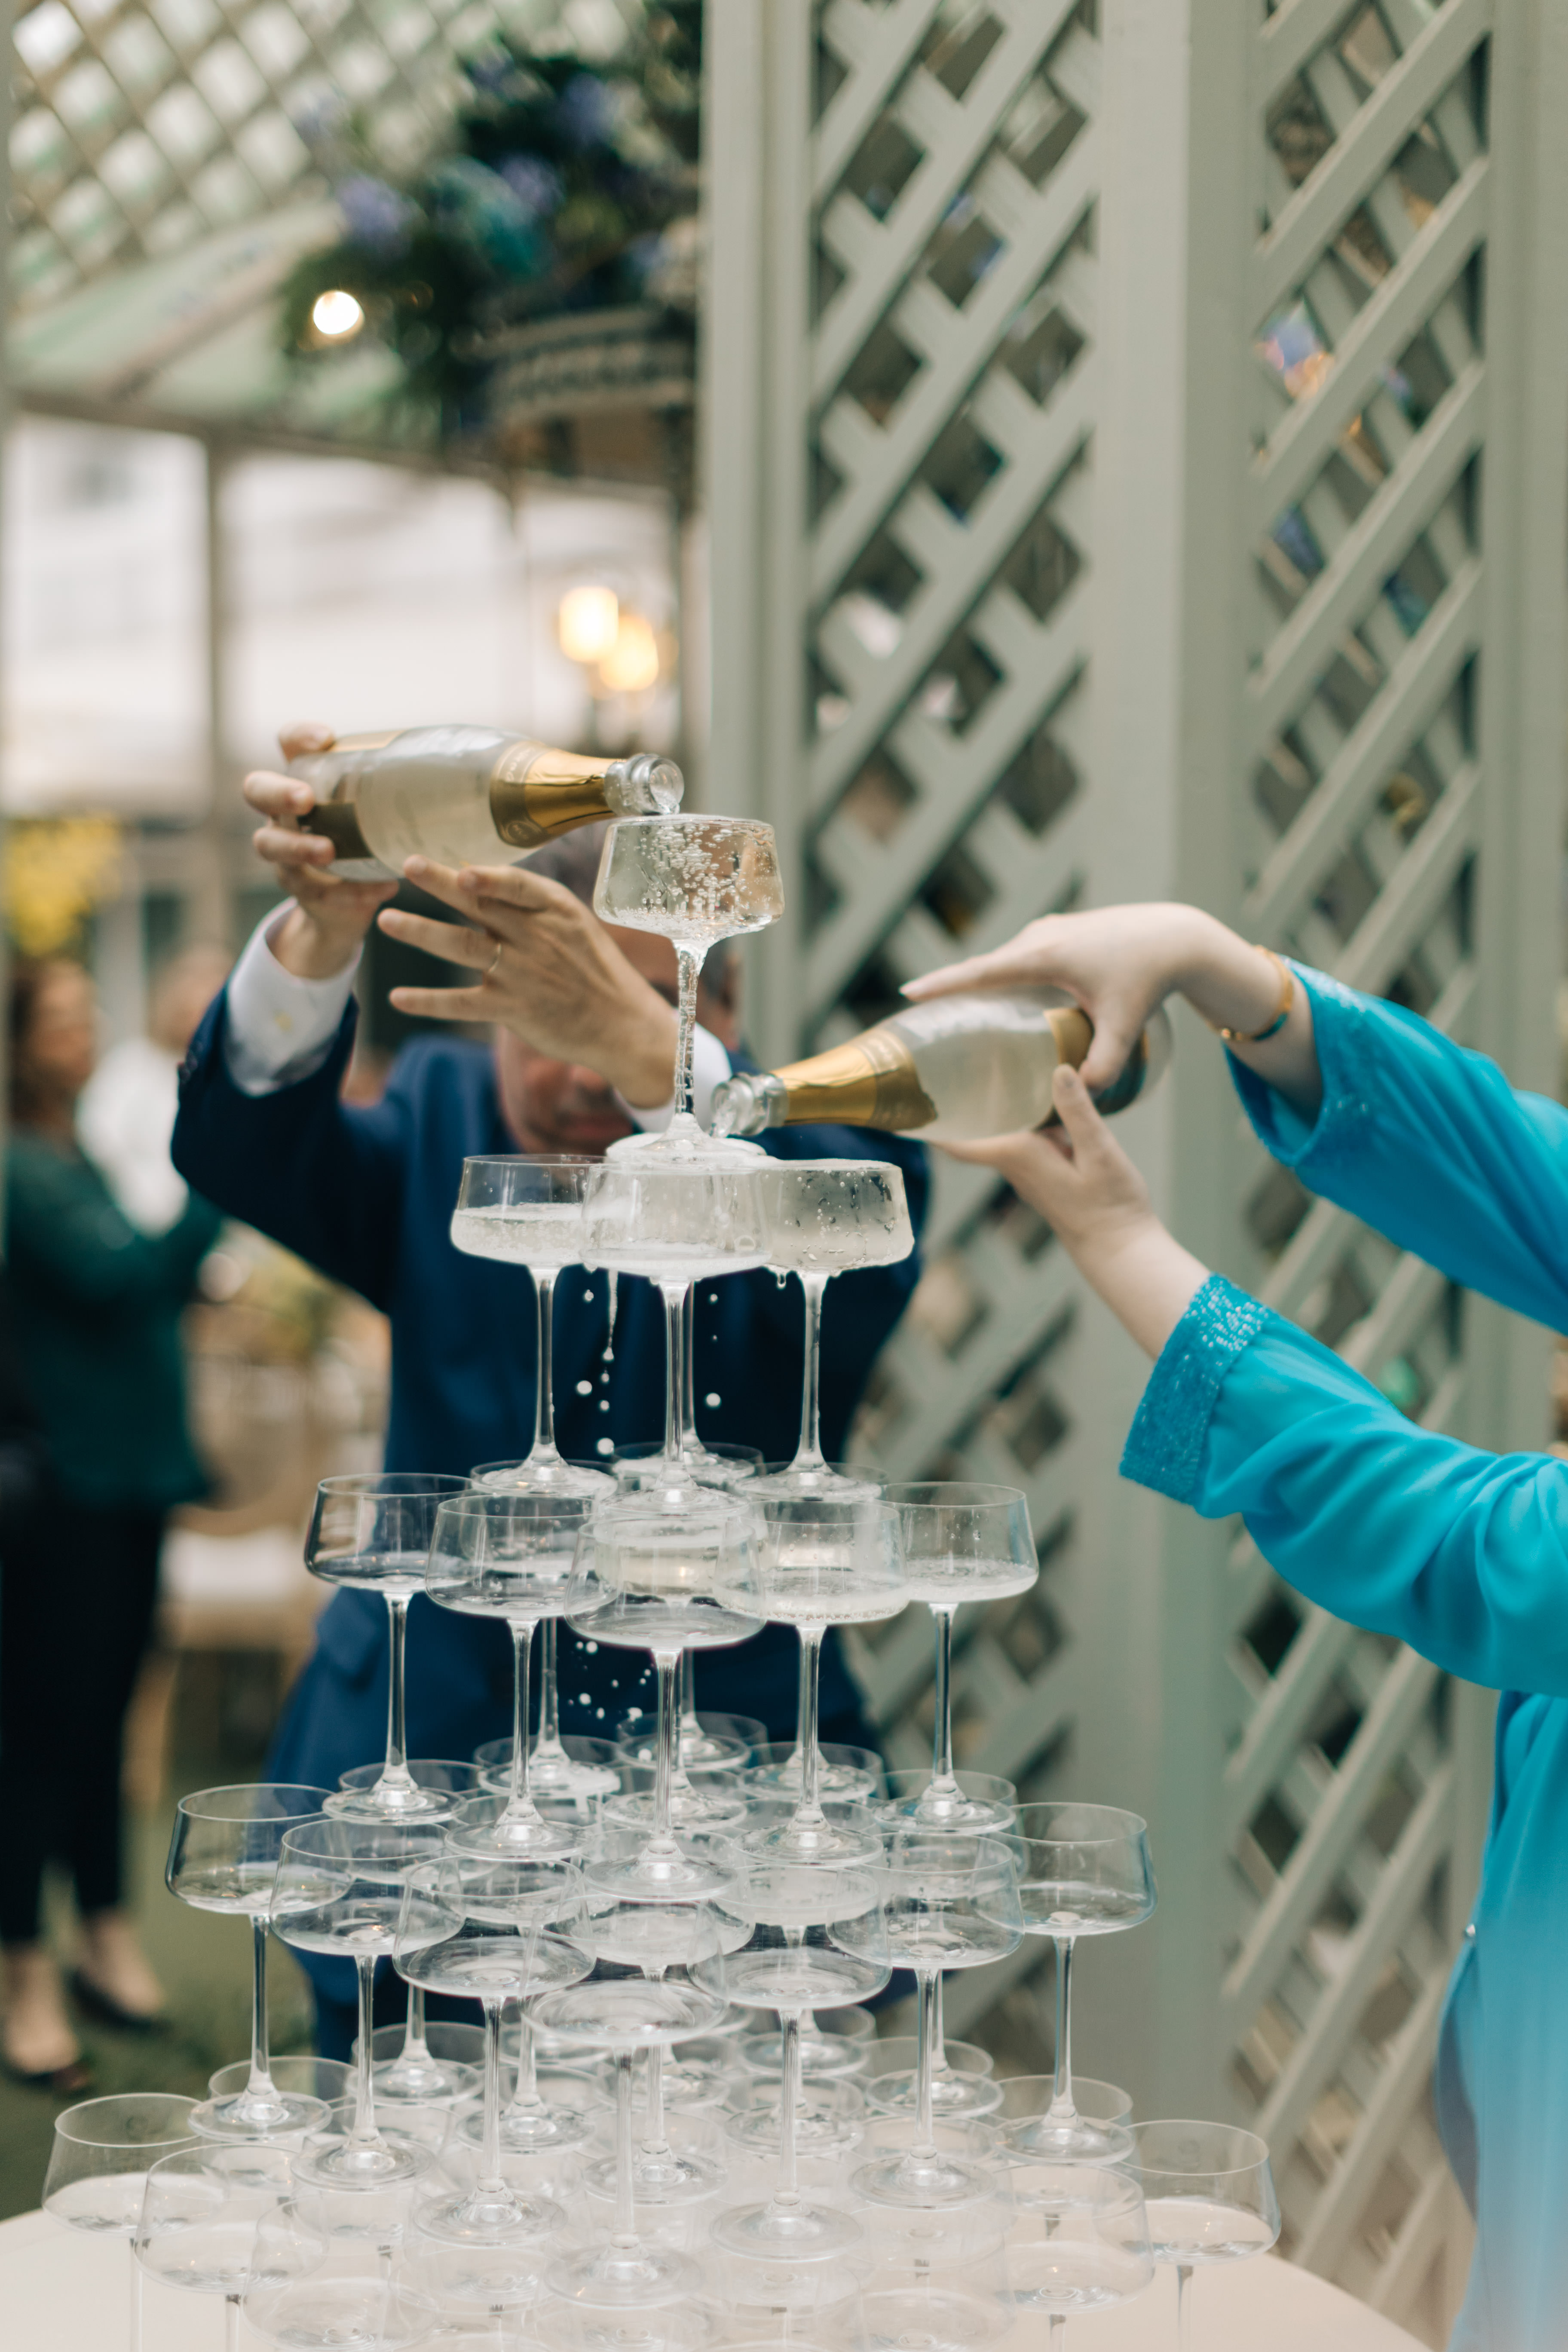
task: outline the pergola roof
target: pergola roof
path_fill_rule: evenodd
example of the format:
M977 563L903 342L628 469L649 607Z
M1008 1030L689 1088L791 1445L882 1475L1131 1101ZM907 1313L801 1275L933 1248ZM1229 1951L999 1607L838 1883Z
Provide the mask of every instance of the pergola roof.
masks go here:
M336 219L305 132L349 109L373 155L390 172L410 162L450 118L458 56L478 47L500 22L535 38L570 40L590 54L614 49L639 8L626 0L37 0L15 22L16 100L11 148L15 216L10 361L14 394L26 406L111 420L362 443L389 432L378 402L395 375L389 356L368 345L322 369L291 369L278 351L272 322L276 288L298 256L331 235Z

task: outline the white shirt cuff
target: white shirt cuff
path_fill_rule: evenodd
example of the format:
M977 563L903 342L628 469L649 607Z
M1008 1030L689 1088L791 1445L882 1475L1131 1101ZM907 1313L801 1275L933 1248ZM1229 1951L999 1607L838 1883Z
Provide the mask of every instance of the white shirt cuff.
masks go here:
M732 1073L729 1054L718 1039L699 1024L693 1030L693 1113L704 1128L710 1122L713 1093ZM628 1116L643 1132L662 1133L668 1126L674 1115L673 1093L668 1103L651 1110L623 1103Z
M258 1097L310 1076L326 1061L337 1034L361 959L357 953L346 970L325 980L304 980L286 971L272 951L271 937L292 908L292 901L266 917L248 940L228 981L225 1055L228 1076L242 1093Z

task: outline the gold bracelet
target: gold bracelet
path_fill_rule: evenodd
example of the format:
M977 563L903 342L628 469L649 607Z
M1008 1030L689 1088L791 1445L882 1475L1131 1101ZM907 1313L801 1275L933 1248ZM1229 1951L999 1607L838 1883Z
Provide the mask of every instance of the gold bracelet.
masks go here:
M1228 1045L1260 1044L1274 1036L1284 1025L1293 1006L1295 989L1294 976L1283 959L1272 950L1259 942L1256 944L1258 951L1268 957L1280 976L1281 991L1277 1010L1268 1024L1255 1033L1247 1033L1211 1020L1208 1024Z

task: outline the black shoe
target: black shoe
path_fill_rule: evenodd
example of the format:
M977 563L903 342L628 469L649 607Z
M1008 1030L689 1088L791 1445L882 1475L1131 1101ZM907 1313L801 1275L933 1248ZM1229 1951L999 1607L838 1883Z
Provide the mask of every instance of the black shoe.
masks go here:
M28 2088L46 2091L59 2098L75 2099L92 2090L93 2079L90 2068L83 2059L78 2058L58 2068L29 2072L21 2069L7 2059L3 2061L5 2072L13 2082Z
M144 2035L153 2035L165 2031L169 2021L161 2012L148 2017L126 2011L110 1994L96 1987L79 1967L70 1972L68 1980L71 1992L80 2007L101 2022L121 2031Z

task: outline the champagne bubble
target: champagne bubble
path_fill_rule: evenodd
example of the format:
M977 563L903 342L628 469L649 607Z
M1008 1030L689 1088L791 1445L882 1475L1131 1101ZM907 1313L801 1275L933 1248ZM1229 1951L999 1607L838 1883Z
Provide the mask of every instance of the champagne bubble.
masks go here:
M590 1396L593 1392L593 1383L587 1380L580 1380L575 1385L576 1393L581 1396Z
M710 1391L705 1396L704 1402L710 1409L717 1409L721 1404L721 1398L719 1392Z

